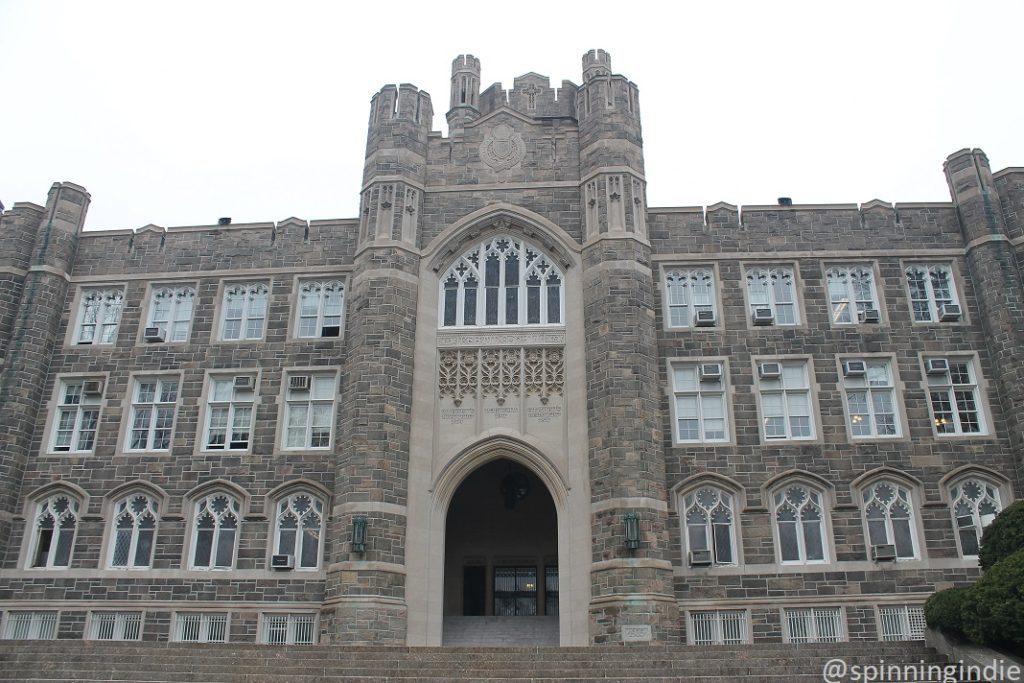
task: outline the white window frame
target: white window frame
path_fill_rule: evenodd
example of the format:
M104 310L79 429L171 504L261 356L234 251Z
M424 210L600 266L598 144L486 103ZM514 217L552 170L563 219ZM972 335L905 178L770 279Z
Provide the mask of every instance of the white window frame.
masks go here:
M885 440L900 439L904 437L903 416L901 410L901 395L897 386L896 365L891 357L848 357L844 356L839 359L839 373L842 386L847 430L851 441ZM880 434L878 419L884 413L880 413L876 404L876 397L881 397L888 393L891 402L893 423L895 434ZM864 378L845 377L844 364L849 361L862 361L866 364L867 372ZM853 413L853 403L850 398L851 393L864 393L866 401L864 407L865 412ZM870 430L869 434L856 434L855 430L866 423ZM878 373L879 369L885 369L885 383L881 383L882 379Z
M748 315L747 314L748 326L752 325L751 317L757 308L770 308L774 316L774 326L785 327L795 327L803 324L800 308L799 283L796 267L792 265L774 264L748 265L744 268L744 284ZM779 301L779 293L776 289L776 281L788 279L790 283L791 301ZM780 313L780 307L792 306L792 321L783 322ZM755 302L754 294L758 286L766 295L766 301ZM764 284L758 285L757 280L763 280Z
M326 516L326 503L320 495L309 490L301 489L290 493L277 499L274 504L274 515L273 522L274 528L272 554L294 555L296 571L318 571L323 561L324 535ZM305 544L309 542L307 534L302 533L306 519L311 519L310 515L319 516L319 525L316 532L316 565L303 564ZM282 529L282 521L289 516L295 517L296 522L294 538L290 554L282 546L282 530L292 531L294 528ZM303 504L298 502L302 497L309 498L309 507L302 509Z
M738 610L692 610L687 612L687 632L688 642L692 645L722 645L747 644L751 643L750 628L750 616L748 611L744 609ZM697 633L699 622L706 625L708 637Z
M27 567L34 569L55 569L62 570L70 567L74 556L74 549L81 513L81 504L78 498L63 491L58 491L37 502L35 506L36 513L31 519L32 528ZM40 525L45 517L51 517L54 522L44 564L36 564L41 549L42 533ZM63 545L67 550L67 563L57 565L54 560L61 554L59 550ZM56 503L62 499L66 501L66 506L63 511L55 512ZM69 535L64 533L67 529L60 526L69 519L73 521Z
M894 478L878 478L862 485L859 492L861 514L869 557L871 548L875 545L893 545L896 550L896 561L908 561L921 559L921 542L919 536L918 519L919 517L914 489ZM900 554L900 549L896 541L895 529L891 510L901 504L897 501L902 501L908 513L907 522L913 555ZM868 516L868 509L876 499L879 507L884 513L885 543L875 544L871 532L871 520ZM888 502L877 500L876 493L881 486L889 486L893 491L893 498Z
M131 391L129 420L126 425L124 439L124 451L133 453L142 452L169 452L173 444L174 430L181 383L178 374L147 377L134 377ZM167 446L163 448L154 447L157 433L166 431ZM154 385L154 392L150 400L143 401L141 393L144 385ZM145 432L145 444L140 448L134 447L135 432ZM170 423L158 429L158 416L165 416L170 410ZM138 421L146 410L148 414L144 425ZM170 390L173 386L170 399L165 390Z
M86 287L80 291L76 318L71 344L86 346L107 346L116 344L118 332L125 303L125 288L122 286ZM86 328L92 328L87 335ZM95 312L91 310L95 305Z
M696 548L696 550L711 550L713 566L737 566L741 563L737 553L740 548L737 519L739 507L736 493L713 483L705 483L690 488L678 497L678 507L683 539L684 563L688 561L689 554L695 550L691 541L689 515L692 510L702 511L704 519L703 530L706 548ZM728 526L730 546L730 558L726 561L719 558L717 539L715 533L716 527ZM720 508L729 513L729 525L716 524L712 514Z
M718 311L718 284L714 266L681 265L665 268L662 273L662 292L664 300L665 328L670 329L702 329L695 326L696 311L709 310L715 314L715 325L709 329L720 329L721 323ZM697 302L698 294L701 292L702 302ZM705 296L709 289L709 295Z
M2 640L52 640L57 638L60 619L60 612L55 610L49 611L12 610L4 614Z
M190 570L203 571L226 571L235 569L242 524L241 502L233 495L225 491L217 490L196 500L193 505L190 531L192 536L189 545L188 566ZM213 522L208 563L204 565L196 563L196 553L199 543L201 531L199 525L204 517L209 517ZM226 566L217 562L224 543L230 545L230 561ZM235 526L226 526L232 518ZM223 509L217 511L218 504L223 504Z
M124 570L147 570L151 568L156 547L160 523L160 501L154 496L144 491L132 491L126 495L119 497L111 508L106 566L111 569ZM150 530L144 529L139 524L148 518L152 518L153 522L149 553L144 564L137 563L141 532ZM128 536L125 564L114 564L121 536L120 531L129 531ZM118 524L120 519L131 519L132 523L131 528L119 528ZM135 503L142 503L141 509L136 509Z
M922 360L926 363L930 357L943 357L949 362L949 371L944 375L947 381L939 384L939 375L923 374L933 432L937 438L958 437L975 437L988 435L988 422L977 356L949 355L950 356L925 356ZM970 413L960 408L957 396L958 392L970 392L978 425L977 431L964 431L964 414ZM948 412L950 418L940 417L935 404L936 394L945 393L945 399L950 408ZM959 378L966 375L968 383L954 382L954 370ZM940 427L952 424L952 431L941 431ZM966 372L955 369L959 366L965 367Z
M261 341L266 336L269 317L270 299L270 283L266 281L224 281L220 305L220 322L218 326L218 341L234 342ZM229 297L243 297L238 317L233 315L229 318ZM231 321L238 321L237 336L228 336L228 328ZM258 325L258 335L251 331L252 324ZM253 305L262 297L262 307Z
M260 635L261 644L278 645L317 644L319 635L318 618L316 613L280 613L266 612L261 614ZM302 630L309 630L309 640L300 637ZM283 626L283 638L276 635Z
M923 605L878 605L877 610L879 641L893 641L924 640L924 632L926 628Z
M816 565L827 564L831 561L830 546L831 536L828 521L830 510L826 496L821 489L802 480L791 480L772 489L771 494L771 516L778 561L783 565ZM778 518L780 512L784 507L794 511L798 558L785 560L783 554L781 522ZM808 559L807 534L802 515L805 510L817 508L820 515L818 526L819 541L822 551L822 559ZM789 498L789 494L794 488L804 491L805 498L799 505Z
M58 380L52 424L50 432L48 452L55 454L94 454L98 437L105 389L105 378L83 377L66 377ZM84 384L90 381L100 381L104 383L104 394L97 396L87 396L84 392ZM58 447L58 434L71 431L69 445L65 448L62 444ZM61 429L63 413L75 413L68 429ZM80 448L83 434L89 432L93 435L89 448ZM95 412L95 418L85 419L86 414Z
M441 329L468 328L472 329L529 326L564 327L566 316L565 298L566 286L565 273L546 252L527 241L507 234L499 234L476 243L468 249L446 270L439 280L438 322ZM491 288L486 283L486 262L490 252L498 253L499 283L497 287L496 323L487 324L487 290ZM528 297L528 279L532 273L540 275L538 310L538 322L529 322ZM455 324L446 325L446 283L451 279L456 285L456 303ZM467 300L465 284L470 277L476 279L474 323L465 324L465 311ZM558 321L552 321L549 308L550 286L548 281L553 274L558 278ZM515 253L519 257L518 279L515 285L505 283L505 267L509 256ZM517 287L516 296L517 322L507 322L506 306L508 287ZM504 251L498 250L498 246L504 239L513 247ZM527 262L529 252L535 255L531 261Z
M668 369L671 386L671 408L674 442L681 444L726 444L731 442L732 436L731 413L731 390L728 380L728 366L725 359L670 360ZM714 381L702 381L699 375L702 364L719 364L722 369L722 378ZM681 423L684 419L690 421L696 420L699 434L697 438L683 438L681 431ZM707 422L719 419L722 423L722 436L718 438L708 438ZM706 410L714 399L719 399L721 403L721 417L706 416ZM684 417L681 402L696 399L696 416L689 415ZM693 371L695 388L680 388L680 374L687 374Z
M966 559L977 559L978 553L965 553L962 537L963 532L972 531L976 538L975 545L980 547L983 531L1005 507L1001 488L994 480L972 473L965 476L959 477L946 485L954 533L960 556ZM980 496L975 501L966 495L965 488L969 483L979 487ZM983 515L979 508L987 500L995 509L995 515ZM969 515L957 514L960 502L970 507ZM971 525L961 525L961 521L970 516Z
M876 309L881 319L882 313L876 282L876 274L873 265L869 263L853 263L841 262L825 264L825 292L829 307L829 317L831 325L842 326L861 324L859 314L868 309ZM833 298L833 282L837 289L842 288L842 297ZM857 281L866 275L867 279L867 292L862 291L863 284ZM844 317L850 318L847 320L840 320Z
M122 612L96 611L89 614L88 640L97 641L141 641L144 622L144 612ZM110 637L99 637L109 630Z
M337 372L333 371L325 372L316 369L300 370L286 371L283 385L284 397L281 423L281 449L288 451L320 451L329 450L334 447L335 426L337 411L339 382ZM291 390L290 383L291 376L309 376L309 388L305 391ZM314 430L318 427L321 431L324 426L328 429L326 445L314 445ZM327 408L329 413L327 425L314 425L312 416L319 411L323 419L323 408ZM301 445L290 445L289 441L294 431L301 429L304 434ZM304 417L301 424L292 424L293 417L300 418L304 409ZM328 399L322 392L327 388L330 392ZM322 434L318 434L317 440L322 439Z
M782 619L784 635L784 642L797 644L806 643L826 643L843 642L847 641L844 609L840 607L788 607L782 609Z
M904 264L903 274L910 310L912 322L916 324L940 324L939 309L942 304L949 304L960 305L960 300L956 278L956 272L951 262L912 262ZM934 279L938 273L943 273L947 276L949 285L949 296L939 298L936 292ZM917 275L923 275L923 297L916 297L915 293L915 286L911 284L911 272L915 270ZM917 310L914 303L922 303Z
M146 327L157 327L164 333L164 343L184 344L189 342L197 295L196 288L191 285L163 284L152 285L149 298ZM157 315L164 312L159 310L158 301L165 300L169 302L164 315L157 319Z
M816 400L814 364L812 358L802 357L797 358L789 357L774 358L754 357L754 374L757 379L757 399L762 440L763 444L782 443L790 441L805 442L813 442L819 438L818 415ZM778 362L782 367L782 375L777 379L764 379L760 377L760 365L766 362ZM787 368L797 367L801 367L806 378L806 386L789 386L786 374ZM791 400L799 394L805 394L808 408L808 416L794 414ZM782 417L785 433L781 436L768 436L768 419ZM767 415L765 400L766 395L779 396L782 414ZM807 417L808 421L809 434L794 437L793 418Z
M201 451L211 453L231 452L238 453L249 452L253 447L255 415L258 403L259 374L251 370L240 370L229 374L216 373L208 375L204 400L204 409ZM227 409L223 430L224 438L222 447L211 446L211 431L213 426L214 414ZM253 387L251 391L234 388L234 377L245 376L253 378ZM249 409L249 419L247 425L236 424L236 417L239 409ZM239 434L248 433L248 438L243 447L232 447L232 443L238 441L231 438L236 435L236 428ZM230 391L230 397L226 399L218 398L217 389L223 382ZM240 430L244 425L245 431Z
M176 612L173 625L172 636L173 642L220 643L229 642L230 620L230 612ZM190 638L186 637L193 628L197 634L197 638ZM216 637L219 633L221 637Z
M340 338L344 336L345 311L346 307L346 284L343 278L322 278L320 279L301 279L296 282L294 337L298 339ZM316 311L304 310L304 301L315 299ZM332 291L339 300L336 311L328 309L328 304L332 302ZM315 333L311 334L303 332L303 322L312 323ZM328 335L323 332L330 327L338 327L338 335Z

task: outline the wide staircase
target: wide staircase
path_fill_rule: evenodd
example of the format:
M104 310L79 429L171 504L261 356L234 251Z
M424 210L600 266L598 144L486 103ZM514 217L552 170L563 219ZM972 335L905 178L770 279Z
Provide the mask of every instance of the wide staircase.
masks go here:
M443 624L442 644L446 646L481 646L499 643L503 646L557 646L559 642L559 618L555 616L512 617L488 616L445 616Z
M526 647L434 648L310 646L279 646L244 644L109 643L70 641L0 641L0 680L33 683L60 681L95 683L102 681L220 683L445 683L452 681L539 683L732 683L740 681L751 683L845 683L854 679L851 674L823 679L823 669L828 661L842 658L852 673L854 665L897 665L944 664L943 658L920 643L763 644L740 646L647 646L579 648ZM944 681L942 677L874 680Z

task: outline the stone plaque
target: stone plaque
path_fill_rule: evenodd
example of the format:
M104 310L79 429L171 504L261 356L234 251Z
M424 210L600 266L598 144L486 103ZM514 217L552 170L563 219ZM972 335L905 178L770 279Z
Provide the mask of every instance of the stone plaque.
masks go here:
M527 419L534 422L547 423L556 420L560 420L562 416L562 406L554 406L527 407Z
M621 631L621 637L623 642L650 642L652 639L652 625L623 625Z
M470 407L468 408L442 408L440 412L440 420L450 425L459 425L471 422L475 419L475 408Z

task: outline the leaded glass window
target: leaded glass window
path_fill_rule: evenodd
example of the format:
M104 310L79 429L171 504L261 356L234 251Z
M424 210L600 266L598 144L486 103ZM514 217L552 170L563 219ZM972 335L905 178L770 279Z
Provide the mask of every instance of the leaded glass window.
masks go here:
M951 508L954 524L959 538L961 554L965 557L973 557L978 555L983 530L992 522L1002 509L998 488L984 479L969 478L955 484L949 489Z
M733 496L725 491L708 486L696 489L683 498L683 511L686 533L686 547L689 552L711 550L714 564L736 564Z
M908 489L892 481L884 480L875 483L863 490L862 497L868 530L869 542L870 546L894 545L898 559L913 559L917 557L917 547L912 496Z
M278 502L277 507L275 542L275 554L292 555L296 558L296 569L318 569L322 548L322 538L324 505L322 500L308 492L297 492Z

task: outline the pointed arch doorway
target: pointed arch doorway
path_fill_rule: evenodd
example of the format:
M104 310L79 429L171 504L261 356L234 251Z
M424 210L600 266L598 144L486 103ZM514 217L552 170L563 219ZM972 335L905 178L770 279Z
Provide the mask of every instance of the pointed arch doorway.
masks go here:
M443 645L559 645L559 620L558 517L554 500L544 483L528 467L508 459L500 458L481 465L464 479L453 495L447 511L445 533L443 614L444 622Z

